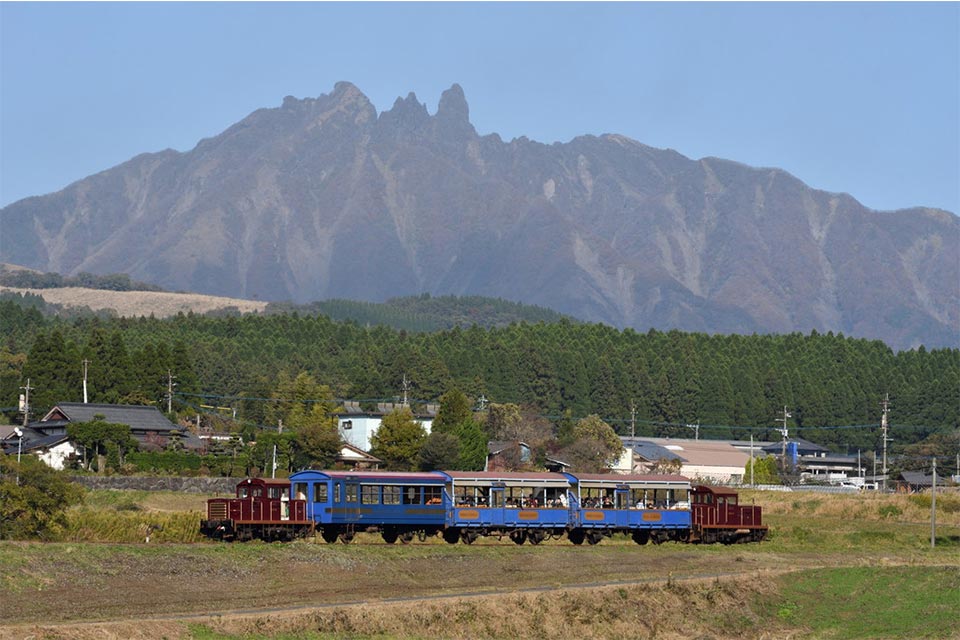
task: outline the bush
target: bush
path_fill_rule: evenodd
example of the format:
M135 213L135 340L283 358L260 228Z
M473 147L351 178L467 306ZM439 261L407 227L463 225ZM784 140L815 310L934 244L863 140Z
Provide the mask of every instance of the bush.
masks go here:
M67 474L53 469L33 456L26 456L20 464L13 460L0 457L0 539L53 539L62 531L66 523L66 511L71 505L82 503L85 492L83 488L71 482Z

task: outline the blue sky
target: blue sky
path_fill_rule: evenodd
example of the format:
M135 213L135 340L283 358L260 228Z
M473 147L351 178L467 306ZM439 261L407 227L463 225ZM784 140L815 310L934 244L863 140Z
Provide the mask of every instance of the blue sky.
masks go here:
M279 106L284 96L313 97L330 92L339 79L355 83L381 112L412 90L433 114L441 92L455 82L463 86L477 131L548 142L567 141L580 134L621 133L654 147L673 148L691 158L717 156L756 166L780 166L815 188L848 193L876 210L929 205L960 212L960 3L665 3L102 3L4 3L0 3L0 206L30 195L48 193L147 151L191 149L201 138L212 137L257 108Z

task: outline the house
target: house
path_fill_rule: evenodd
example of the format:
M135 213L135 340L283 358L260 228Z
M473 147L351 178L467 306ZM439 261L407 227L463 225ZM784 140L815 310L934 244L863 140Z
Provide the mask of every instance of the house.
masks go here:
M338 464L349 467L354 470L364 470L362 469L374 470L378 469L382 460L373 456L366 452L350 444L344 443L339 454L336 459Z
M933 487L933 475L926 475L922 472L904 471L897 477L894 487L898 493L916 493L929 490ZM937 486L944 486L949 480L949 476L942 476L938 474L937 479Z
M19 429L23 435L22 440L14 436L5 438L0 441L0 447L5 454L14 456L21 455L35 455L52 468L61 470L66 467L67 461L79 455L79 449L71 442L66 434L54 435L46 435L29 427Z
M485 463L484 471L511 471L516 470L520 467L529 463L531 459L531 450L528 444L518 441L490 441L487 446L488 452Z
M383 417L397 409L407 406L400 403L378 403L376 411L368 411L361 409L359 402L344 402L344 411L338 414L338 431L343 441L365 452L371 449L371 439L380 427ZM427 405L423 411L414 412L414 419L422 425L429 436L437 410L438 405Z
M654 464L662 459L667 461L676 460L680 462L680 474L691 478L726 484L738 484L742 482L746 466L750 458L749 454L737 449L728 442L696 439L629 437L621 437L626 452L612 470L616 473L645 473L652 469Z
M120 405L85 403L58 403L40 421L30 424L31 428L48 436L66 434L69 423L89 422L94 420L96 416L102 416L105 422L130 425L131 435L136 440L141 449L155 449L165 447L172 437L179 437L186 449L200 449L204 445L198 437L169 421L156 407L139 405Z

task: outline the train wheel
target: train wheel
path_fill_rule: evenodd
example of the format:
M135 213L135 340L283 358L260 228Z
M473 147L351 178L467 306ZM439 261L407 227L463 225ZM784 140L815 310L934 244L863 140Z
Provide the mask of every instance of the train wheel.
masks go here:
M599 532L590 532L587 536L587 542L591 545L595 545L599 543L603 538L603 534Z
M461 535L459 529L455 528L448 528L443 530L443 539L449 544L456 544L460 539Z
M393 544L397 541L399 534L397 530L393 528L386 528L382 530L381 535L385 543L389 544Z
M474 531L464 530L461 535L461 539L464 544L470 545L474 543L478 537L478 534Z
M632 537L634 542L639 545L646 545L650 539L650 535L649 531L645 530L637 530L633 532Z
M321 536L325 542L330 543L334 543L338 539L339 533L335 527L326 527L321 530Z
M340 534L339 538L341 542L345 544L349 544L353 539L355 535L353 531L345 531Z
M415 532L409 531L400 534L399 538L402 544L409 544L413 540L415 536Z
M582 545L585 539L586 535L584 529L573 529L568 532L568 538L571 543L575 545Z
M547 535L542 531L531 531L528 536L529 542L533 545L537 545L546 539Z
M523 545L527 539L527 535L525 531L520 530L517 530L510 532L509 537L515 544L519 545Z

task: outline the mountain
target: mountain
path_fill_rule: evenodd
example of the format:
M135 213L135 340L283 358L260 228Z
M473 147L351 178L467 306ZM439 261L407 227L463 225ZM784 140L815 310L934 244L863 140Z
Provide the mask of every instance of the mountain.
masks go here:
M280 107L259 110L188 152L165 151L142 155L48 195L23 199L0 210L0 260L56 273L121 273L171 289L272 301L306 302L328 298L380 301L403 295L482 295L548 307L580 319L645 330L651 327L726 333L831 331L885 341L895 348L957 346L960 341L960 222L946 211L919 208L889 212L869 211L850 196L814 190L782 170L754 168L714 157L694 161L672 150L655 149L620 135L584 136L547 146L521 137L506 143L496 135L479 136L469 121L469 107L458 84L444 92L434 115L412 93L379 115L362 91L343 81L316 99L285 98Z

